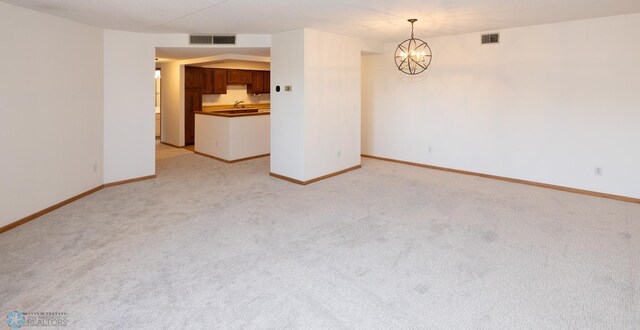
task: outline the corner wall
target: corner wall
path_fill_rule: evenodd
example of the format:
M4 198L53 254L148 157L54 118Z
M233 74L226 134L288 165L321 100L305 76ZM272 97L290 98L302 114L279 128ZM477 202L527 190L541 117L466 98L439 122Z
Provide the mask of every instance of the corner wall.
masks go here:
M305 41L304 45L305 59L304 75L305 96L304 100L305 180L309 180L356 166L361 164L360 150L361 144L360 122L361 84L361 49L358 41L351 38L313 30L305 29Z
M150 35L110 30L104 30L104 182L109 183L147 176L155 174L155 114L154 97L155 47Z
M184 101L183 86L184 67L177 61L163 63L159 66L161 70L161 141L176 146L184 146Z
M349 168L360 164L360 111L361 91L360 54L363 43L357 40L333 34L307 29L278 33L272 37L271 65L272 69L271 118L271 172L304 182ZM282 89L279 93L274 90L278 84ZM292 91L284 91L287 85L292 86Z
M2 45L0 56L0 139L3 143L0 165L0 227L6 225L101 185L103 176L103 42L101 29L0 2L0 38Z
M305 68L304 57L304 29L279 33L272 36L271 60L271 84L270 153L270 172L305 181L304 165L304 157L305 153L304 144L304 108L305 104L304 97L305 90L304 81L304 72ZM286 84L292 86L292 91L288 92L283 91ZM275 91L276 85L280 85L282 89L279 93Z
M640 198L640 128L640 79L640 45L637 41L637 33L640 29L640 14L620 16L500 30L500 44L480 45L480 33L428 39L434 55L433 64L425 74L412 78L398 72L393 62L394 44L388 44L383 55L364 56L363 64L363 153L376 156L538 182L637 198ZM595 166L603 167L603 176L594 175Z

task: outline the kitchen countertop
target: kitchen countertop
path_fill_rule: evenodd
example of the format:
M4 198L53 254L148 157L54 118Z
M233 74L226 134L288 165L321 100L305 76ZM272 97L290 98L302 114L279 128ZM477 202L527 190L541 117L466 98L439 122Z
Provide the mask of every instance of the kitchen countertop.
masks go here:
M254 116L265 115L270 115L270 103L257 103L255 104L241 104L240 107L234 108L234 104L203 104L202 111L197 111L194 113L198 114L214 116L227 117L231 118L236 117Z
M212 111L196 111L195 113L197 114L215 116L233 118L238 117L255 116L266 115L270 115L270 108L240 108L238 109L228 109ZM241 112L245 110L259 110L255 112ZM229 113L232 111L238 111L238 113Z

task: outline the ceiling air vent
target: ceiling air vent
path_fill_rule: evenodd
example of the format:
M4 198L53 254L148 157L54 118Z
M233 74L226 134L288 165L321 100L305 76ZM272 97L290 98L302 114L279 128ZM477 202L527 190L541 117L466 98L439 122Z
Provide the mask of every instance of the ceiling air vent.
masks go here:
M236 43L236 36L230 35L232 36L227 36L205 35L189 35L189 44L196 45L214 45L218 44L233 45Z
M198 44L209 45L213 44L213 36L211 35L190 35L189 38L189 44Z
M497 33L493 33L495 34L486 34L481 36L481 42L482 44L486 44L499 43L499 34Z
M234 45L236 42L236 36L213 36L213 44L229 44Z

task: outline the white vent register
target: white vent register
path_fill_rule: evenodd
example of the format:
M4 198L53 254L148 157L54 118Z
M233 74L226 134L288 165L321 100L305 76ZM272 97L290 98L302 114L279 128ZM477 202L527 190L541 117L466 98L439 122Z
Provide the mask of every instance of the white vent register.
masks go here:
M194 45L215 45L219 44L226 45L236 45L236 35L189 35L189 44Z

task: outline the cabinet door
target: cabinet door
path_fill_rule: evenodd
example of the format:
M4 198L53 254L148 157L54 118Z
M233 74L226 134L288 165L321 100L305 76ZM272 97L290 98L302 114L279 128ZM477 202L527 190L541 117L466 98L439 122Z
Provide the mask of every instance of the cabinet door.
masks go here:
M240 76L241 78L241 84L252 84L253 78L252 71L248 70L241 70Z
M202 95L200 89L186 89L185 92L185 145L190 145L194 144L195 136L195 111L202 111Z
M187 66L185 69L185 88L190 89L201 89L204 87L203 84L204 79L203 78L203 69L198 67L191 67Z
M228 72L227 79L227 83L230 84L240 84L241 80L241 71L239 70L229 69Z
M228 70L226 69L213 69L213 93L216 94L226 94L227 92L227 86Z
M265 71L264 74L263 93L270 93L270 71Z
M230 84L251 84L252 80L252 78L251 71L248 70L230 69L228 71L228 78L227 83Z
M213 94L214 92L214 69L206 68L202 70L204 71L203 77L204 75L204 80L203 85L202 94Z
M263 93L264 89L264 72L260 71L253 71L252 74L252 81L251 85L248 85L248 93L255 94L259 94Z

